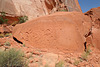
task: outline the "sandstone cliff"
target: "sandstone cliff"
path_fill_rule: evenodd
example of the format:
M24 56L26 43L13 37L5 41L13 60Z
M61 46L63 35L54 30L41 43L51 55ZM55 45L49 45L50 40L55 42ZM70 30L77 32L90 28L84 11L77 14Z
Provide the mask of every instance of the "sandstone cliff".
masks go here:
M41 16L47 15L53 13L57 11L63 11L61 10L70 11L68 12L72 11L76 11L81 12L81 9L79 5L78 0L0 0L0 12L4 11L5 12L9 14L11 16L20 16L25 15L29 17L29 19L30 19Z

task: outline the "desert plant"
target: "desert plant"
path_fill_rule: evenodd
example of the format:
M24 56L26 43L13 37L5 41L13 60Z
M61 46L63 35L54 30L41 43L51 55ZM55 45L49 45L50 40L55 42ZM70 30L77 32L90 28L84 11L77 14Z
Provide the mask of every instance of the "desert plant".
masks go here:
M89 54L85 52L81 55L81 59L87 61L88 56Z
M91 47L89 45L87 49L86 48L86 53L90 55L90 53L93 51L89 48Z
M3 38L4 36L4 34L0 34L0 38Z
M64 66L64 62L60 61L57 63L56 63L55 67L63 67Z
M73 64L76 66L81 62L79 60L75 60Z
M86 53L85 51L81 56L82 61L83 60L87 60L88 56L89 54L90 56L91 49L90 51L90 46L86 49Z
M22 16L17 19L19 19L19 23L23 23L27 21L28 19L28 17L26 16Z
M5 36L6 37L12 36L12 33L6 33Z
M6 46L11 46L10 41L9 43L8 41L3 44Z
M19 23L17 22L19 21L15 21L10 25L14 26Z
M5 19L5 15L6 17L5 12L1 12L0 20L0 24L3 24L8 22L8 19Z
M0 12L1 16L4 17L6 16L6 13L4 12Z
M1 51L0 54L0 67L26 67L27 65L23 57L25 55L19 50L17 50L13 48L10 49L6 51Z
M21 44L24 46L22 47L25 47L25 43Z
M0 18L0 24L3 24L8 22L8 19L4 19L1 15Z

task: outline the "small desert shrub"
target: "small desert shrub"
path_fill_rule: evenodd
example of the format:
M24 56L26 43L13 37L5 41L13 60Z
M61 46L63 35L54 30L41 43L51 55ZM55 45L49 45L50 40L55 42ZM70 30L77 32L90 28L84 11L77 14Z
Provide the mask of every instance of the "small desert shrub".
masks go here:
M4 17L6 16L6 13L5 12L1 12L1 16Z
M82 60L87 60L88 56L88 53L84 52L81 57Z
M12 33L6 33L5 36L6 37L12 36Z
M73 64L76 66L79 65L80 61L79 60L75 60Z
M11 36L10 37L12 36L12 33L5 33L7 34L1 33L0 36L0 38L7 37Z
M3 38L4 36L4 34L0 34L0 38Z
M8 22L8 19L4 19L1 15L0 18L0 24L3 24Z
M86 48L86 52L83 53L81 57L82 60L87 60L88 56L89 55L90 55L91 50L90 49L90 45L87 50Z
M3 44L6 46L11 46L10 41L9 43L8 41Z
M27 21L28 19L28 17L26 16L22 16L17 19L19 19L19 23L23 23Z
M5 12L1 12L0 20L0 24L3 24L8 22L8 19L5 19L5 15L6 17Z
M86 51L87 54L88 52L89 56L92 51L90 48L91 47L89 45Z
M63 67L64 66L64 62L60 61L57 63L56 63L55 67Z
M19 50L17 50L13 48L11 49L10 49L6 51L1 51L0 54L0 67L27 67L26 61L25 61L23 57L25 55Z
M24 46L22 47L25 47L25 43L21 44Z
M15 21L10 25L14 26L19 23L17 22L19 21Z

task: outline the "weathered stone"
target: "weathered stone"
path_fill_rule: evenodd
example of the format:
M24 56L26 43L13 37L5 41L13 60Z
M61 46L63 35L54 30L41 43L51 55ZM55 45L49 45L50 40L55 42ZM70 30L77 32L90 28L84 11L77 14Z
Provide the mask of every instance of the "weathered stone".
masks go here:
M94 47L98 48L100 51L100 7L96 8L93 8L84 14L90 17L92 21L92 32L91 30L92 36L91 34L92 38L91 36L92 39L92 42L90 43L92 43Z
M69 12L74 11L82 12L81 9L80 4L79 6L78 0L64 0L65 6L67 6Z
M58 59L58 55L56 54L50 53L46 53L48 54L44 54L42 59L43 63L42 64L46 65L46 64L50 66L51 67L55 67L55 65Z
M15 27L13 31L13 36L19 40L19 41L24 42L26 43L24 44L30 44L25 46L28 46L30 45L36 48L43 49L48 49L48 50L56 52L57 50L61 52L68 52L72 51L76 52L80 52L84 50L84 44L85 40L84 36L89 33L89 32L91 28L91 21L88 17L81 13L77 12L60 12L47 16L38 18L38 19L33 20L29 22L23 23L25 24L20 24L16 26ZM74 49L73 47L74 45Z
M0 0L0 12L4 11L5 12L6 12L8 16L21 16L25 15L29 17L29 19L35 18L36 17L43 16L48 14L53 13L60 9L61 10L68 10L69 12L72 11L76 11L81 12L81 9L79 5L78 0L22 0L24 1L20 0Z
M30 63L29 62L28 67L39 67L37 63Z
M84 14L90 17L93 22L92 23L93 27L98 28L100 28L100 7L96 8L93 8Z
M4 27L0 27L0 33L11 33L13 31L9 28L11 27L6 27L8 26Z
M29 59L31 56L32 58L32 53L26 53L25 57Z

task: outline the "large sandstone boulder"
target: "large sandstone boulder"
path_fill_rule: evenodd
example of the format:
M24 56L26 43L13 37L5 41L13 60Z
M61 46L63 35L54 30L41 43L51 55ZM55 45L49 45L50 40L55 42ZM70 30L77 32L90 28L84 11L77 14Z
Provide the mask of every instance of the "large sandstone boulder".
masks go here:
M4 11L5 12L9 14L7 15L14 16L21 16L25 15L29 17L29 19L35 18L36 17L43 16L48 14L53 13L61 9L61 7L63 11L65 9L69 11L69 12L72 11L76 11L81 12L81 9L79 5L78 0L0 0L0 12Z
M28 46L30 45L36 48L45 49L51 50L51 51L55 50L55 52L57 51L68 52L72 51L76 52L80 52L84 50L84 44L85 40L84 35L88 34L89 30L90 32L91 26L91 21L88 17L81 13L77 12L60 12L50 15L38 18L22 24L18 24L17 27L16 25L13 31L13 37L14 37L18 40L24 43Z

